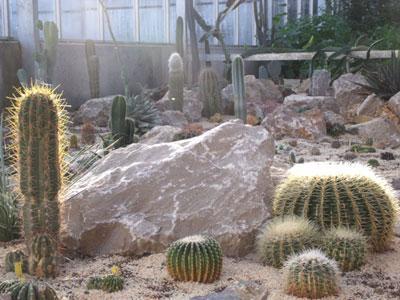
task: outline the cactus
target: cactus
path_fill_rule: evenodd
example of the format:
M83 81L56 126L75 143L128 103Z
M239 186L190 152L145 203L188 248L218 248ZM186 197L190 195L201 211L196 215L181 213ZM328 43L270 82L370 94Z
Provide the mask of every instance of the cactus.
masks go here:
M310 249L318 245L319 241L318 232L314 225L309 221L297 216L286 216L282 218L276 218L269 222L266 227L258 237L257 242L257 246L258 254L263 263L280 269L289 256L302 252L303 250Z
M95 47L95 43L91 40L86 40L85 45L86 60L89 78L90 94L91 98L97 98L100 96L99 67L99 58L96 54Z
M183 44L184 36L184 23L183 18L179 16L177 19L176 24L176 51L181 57L182 59L184 56L184 42Z
M375 153L376 151L377 150L373 147L365 145L360 145L356 144L351 147L351 151L357 153Z
M246 124L247 118L247 112L245 95L244 72L244 65L243 60L239 55L232 61L232 80L234 95L234 104L235 116L240 119Z
M88 144L93 145L96 141L96 129L92 123L91 122L87 122L85 123L84 123L81 129L81 142L84 144Z
M167 252L167 268L169 273L175 280L184 281L191 281L203 283L211 283L217 280L220 276L222 268L222 251L220 246L216 240L210 237L199 235L194 235L178 240L171 244Z
M79 149L79 144L77 135L74 134L70 136L69 145L69 149Z
M45 283L39 283L30 281L28 282L24 282L17 280L8 280L0 283L0 294L10 294L12 300L57 300L58 298L56 293L53 288L49 285Z
M395 221L398 210L398 204L391 187L384 179L377 176L369 167L355 163L309 163L301 165L295 165L288 173L288 177L277 187L273 203L273 211L275 216L290 215L299 215L316 222L324 231L332 228L341 226L358 230L367 237L369 243L374 251L382 251L386 248L393 235Z
M173 102L173 106L175 110L182 111L183 109L184 83L184 73L183 62L181 56L177 53L173 53L170 57L168 62L169 72L169 99Z
M116 275L112 274L114 275L109 275L103 278L102 280L101 289L104 291L111 293L122 290L123 288L124 281L123 278L118 275Z
M367 162L367 164L371 167L376 167L380 166L380 164L378 160L374 159L369 159Z
M35 85L30 88L23 89L15 99L12 111L12 124L16 147L19 184L20 192L24 198L23 209L23 220L24 234L29 254L30 274L40 276L56 276L56 270L54 262L56 255L60 225L59 216L59 192L63 184L65 169L64 163L65 135L65 126L67 122L64 111L65 106L59 95L47 86Z
M122 96L116 96L113 100L111 114L111 129L115 147L117 148L125 146L133 142L134 138L135 128L134 123L131 119L127 119L126 113L127 109L126 99Z
M22 264L22 268L23 272L27 272L28 270L28 264L27 259L25 255L22 251L18 250L14 251L13 251L6 254L4 262L4 267L6 272L14 272L15 268L15 263L17 262L21 262Z
M337 262L340 269L344 272L358 270L365 262L367 247L366 238L361 234L353 230L342 228L335 228L325 233L325 235L322 240L321 250L329 257Z
M395 160L395 157L393 153L391 152L382 152L380 155L381 159L384 160Z
M284 271L285 285L285 290L287 294L302 298L318 299L328 296L333 296L338 294L338 271L336 262L328 258L319 250L308 250L300 254L294 256L286 262Z
M203 103L203 116L209 118L217 113L221 112L220 106L221 102L221 95L220 90L218 84L218 76L216 72L210 67L209 67L202 70L199 77L200 98Z

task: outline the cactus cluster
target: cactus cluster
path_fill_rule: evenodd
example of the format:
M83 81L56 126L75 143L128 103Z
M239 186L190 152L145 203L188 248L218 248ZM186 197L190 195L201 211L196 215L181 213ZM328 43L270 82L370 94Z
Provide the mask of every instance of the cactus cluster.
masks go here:
M344 228L335 228L326 232L322 240L321 250L329 257L337 262L340 269L344 272L358 270L365 263L367 248L366 238L361 234L356 231Z
M118 275L114 274L110 275L108 275L104 277L99 277L97 276L89 278L89 280L87 284L87 288L90 289L100 289L107 292L111 293L122 290L124 285L124 281L122 277Z
M209 118L214 115L221 112L221 107L220 109L221 101L221 95L219 86L218 81L218 76L216 72L211 67L207 67L200 72L199 78L200 98L203 103L203 113L202 111L203 116Z
M286 262L284 270L285 288L286 293L302 298L320 299L324 297L337 295L339 287L338 280L338 271L336 262L328 258L319 250L308 250L292 257Z
M99 66L99 58L96 54L95 45L94 41L90 40L86 40L85 45L86 60L89 78L90 94L91 98L98 98L100 95L100 89Z
M15 268L15 263L20 262L22 263L22 268L23 272L27 272L28 270L28 263L26 255L20 250L18 250L7 253L4 260L4 267L6 272L14 272Z
M282 218L278 217L269 222L264 230L258 237L257 244L258 254L263 263L279 268L282 267L287 258L294 254L300 253L304 250L318 246L319 239L318 236L318 231L312 223L300 217L294 216L286 216Z
M173 242L168 249L167 254L167 268L169 273L175 280L182 281L190 281L204 283L211 283L218 279L221 273L223 260L221 247L217 241L211 237L199 235L191 236Z
M232 82L234 94L234 104L235 116L240 119L245 123L247 122L247 111L245 94L244 71L244 64L243 60L239 55L232 61Z
M169 72L169 84L168 82L169 90L169 99L172 101L174 110L183 111L183 107L184 85L184 68L182 59L179 53L173 53L170 57L168 62Z
M315 222L323 230L328 230L332 228L341 226L358 230L367 237L369 243L374 251L381 251L386 249L393 235L395 221L398 210L398 205L392 189L386 181L378 176L368 167L360 164L332 163L309 163L301 165L296 165L290 170L286 179L277 187L273 203L273 209L275 216L290 215L299 215Z
M0 294L6 294L10 295L12 300L57 300L58 298L56 293L52 287L45 283L39 283L30 281L24 282L17 280L8 280L0 283Z

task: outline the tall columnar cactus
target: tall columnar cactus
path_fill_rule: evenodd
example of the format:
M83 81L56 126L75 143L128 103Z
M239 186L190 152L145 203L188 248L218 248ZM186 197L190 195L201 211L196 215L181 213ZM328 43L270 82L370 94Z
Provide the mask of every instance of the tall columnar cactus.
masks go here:
M49 285L45 283L33 282L32 281L24 282L17 280L8 280L0 283L0 294L7 294L11 295L11 300L57 300L58 298L56 293L53 288Z
M240 119L245 123L247 122L247 113L245 93L244 74L244 64L243 60L239 55L232 61L232 80L234 96L234 104L235 116Z
M294 216L286 216L282 218L279 217L268 223L264 231L259 235L257 243L259 256L264 263L278 268L282 267L289 256L302 252L304 250L313 248L319 245L318 231L312 223L300 217Z
M122 147L127 145L133 142L135 130L134 121L128 118L127 117L127 104L124 96L116 96L113 100L111 114L111 128L113 139L115 143L115 147Z
M323 239L321 249L329 257L335 260L342 271L345 272L356 270L360 268L365 263L367 248L366 238L361 234L353 230L342 228L335 228L325 233Z
M284 271L285 283L285 289L286 293L302 298L306 298L317 299L338 294L338 271L336 262L328 258L319 250L308 250L300 254L294 256L286 262Z
M277 187L273 205L273 211L276 216L287 215L299 215L314 221L324 230L342 226L348 228L354 228L366 236L373 250L382 251L386 248L393 235L395 220L398 213L398 205L392 189L386 181L378 176L368 167L360 164L328 163L309 163L295 166L290 170L286 179Z
M200 97L203 104L203 115L208 118L216 114L221 112L220 105L221 107L221 94L218 83L218 76L216 72L210 67L202 70L199 77Z
M183 18L179 16L177 19L176 24L176 50L182 58L184 57L184 42L183 44L184 38L184 22Z
M86 60L89 78L90 92L91 99L92 98L98 98L100 95L99 69L99 57L96 55L95 44L92 40L86 40L85 44Z
M221 247L215 239L205 236L197 235L195 236L191 236L178 240L171 244L167 252L167 268L170 275L175 279L181 281L191 281L205 283L209 283L213 282L219 278L221 273L223 260Z
M181 111L183 110L184 76L184 71L183 62L181 56L177 53L173 53L170 57L168 62L169 70L169 99L173 101L173 106L175 110Z
M15 136L18 167L19 189L24 199L23 210L24 236L28 247L30 273L42 277L56 276L56 267L55 263L60 224L59 219L59 193L62 187L64 176L64 150L66 146L64 135L65 131L66 118L64 112L64 106L59 96L47 86L35 85L35 86L21 90L20 95L15 98L13 112L13 123Z

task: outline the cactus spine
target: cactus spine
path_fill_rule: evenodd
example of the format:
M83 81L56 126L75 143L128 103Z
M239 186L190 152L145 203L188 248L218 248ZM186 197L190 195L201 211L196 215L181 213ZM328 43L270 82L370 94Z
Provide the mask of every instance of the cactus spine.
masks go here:
M243 60L239 55L232 61L232 80L234 96L234 104L235 116L240 119L245 123L247 122L247 112L245 95L244 72L244 64Z
M169 70L169 99L173 101L173 106L175 110L181 111L183 110L184 82L184 73L183 62L181 56L177 53L173 53L170 57L168 62Z
M273 211L276 216L287 215L299 215L314 221L324 230L342 226L348 228L354 228L366 236L373 250L380 251L386 249L393 235L396 216L398 212L398 205L392 189L386 181L378 176L368 167L360 164L332 163L308 163L301 165L296 165L290 170L286 179L277 187L273 205Z
M167 268L169 273L175 280L184 281L191 281L203 283L209 283L213 282L219 278L222 270L222 251L220 246L216 240L205 236L197 235L195 236L191 236L178 240L171 244L167 252Z
M183 18L179 16L177 19L176 24L176 50L182 58L184 57L184 45L183 41L184 37L184 23Z
M277 218L268 223L265 229L258 237L257 245L259 256L264 263L278 268L282 267L289 256L299 253L304 250L318 246L318 232L314 225L307 220L296 216L286 216L282 218Z
M210 67L202 70L199 77L200 95L201 100L203 103L203 115L208 118L216 114L221 112L220 107L221 99L221 95L220 90L218 84L218 76L216 72Z
M92 40L86 40L85 44L86 60L89 78L90 92L91 99L92 98L98 98L100 95L99 71L99 57L96 55L95 44Z
M328 296L338 295L338 272L336 262L328 258L319 250L309 250L294 256L286 262L284 271L285 283L285 289L288 294L303 298L319 299Z

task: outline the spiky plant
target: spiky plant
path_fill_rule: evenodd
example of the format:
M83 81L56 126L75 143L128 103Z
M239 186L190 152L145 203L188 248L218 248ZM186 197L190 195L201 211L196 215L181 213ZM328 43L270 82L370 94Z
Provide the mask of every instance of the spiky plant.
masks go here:
M30 88L26 88L20 91L13 101L12 116L12 123L16 149L15 149L19 182L19 190L24 199L23 214L24 235L29 253L29 259L30 273L39 277L55 276L57 272L55 262L57 253L60 223L59 218L59 195L63 185L65 171L64 158L64 151L67 147L65 136L66 117L63 102L58 94L47 86L35 85Z
M391 152L384 152L380 154L381 159L384 160L395 160L395 157L393 153Z
M221 247L217 241L210 237L200 235L196 235L183 238L172 243L167 252L167 269L169 273L175 280L182 281L191 281L205 283L210 283L219 279L221 273L223 260Z
M353 152L360 153L376 153L376 149L374 147L366 145L362 145L356 144L351 147L351 151Z
M380 166L380 164L378 160L374 159L370 159L367 161L367 165L371 167L375 168L379 166Z
M218 81L218 76L212 67L207 67L200 72L199 78L200 98L203 103L203 115L208 118L216 114L221 112L220 106L221 102L221 95L219 86Z
M367 248L366 238L361 234L356 231L344 228L335 228L325 233L325 234L322 240L321 250L329 257L337 262L340 269L344 272L358 270L365 263Z
M86 60L89 78L90 94L91 98L98 98L100 95L100 82L99 73L100 75L99 68L99 58L96 54L95 45L94 41L90 40L86 40L85 42L85 46Z
M95 144L96 140L96 129L94 125L90 122L85 122L82 127L81 130L81 142L84 144L88 144L92 145Z
M98 276L93 276L95 277L90 277L86 285L87 289L100 289L102 288L103 278Z
M117 148L125 146L134 142L135 140L135 123L133 119L128 119L126 115L127 113L127 104L124 96L116 96L113 100L110 120L112 136L114 142L114 146Z
M104 291L111 293L119 291L123 289L124 281L122 277L121 276L112 274L107 276L102 279L101 289Z
M339 290L338 275L338 270L336 262L328 258L319 250L311 249L292 257L286 262L284 270L285 290L287 294L302 298L318 299L324 297L337 295Z
M173 106L175 110L182 111L183 109L184 74L183 62L181 56L177 53L173 53L170 57L168 62L169 72L169 99L173 101Z
M234 94L234 104L235 116L240 119L246 124L247 118L246 95L245 91L244 74L244 64L243 60L239 55L232 61L232 82Z
M0 294L9 294L12 300L57 300L58 298L56 293L53 288L49 285L45 283L41 283L30 281L24 282L17 280L10 280L4 281L0 284Z
M20 262L22 263L22 268L23 272L27 272L28 268L28 263L27 258L24 253L20 250L15 250L17 251L12 251L6 254L4 261L4 267L6 272L14 272L15 268L15 263Z
M295 166L289 170L287 178L277 187L273 203L273 211L275 216L290 215L299 215L313 221L324 230L328 230L332 228L341 226L358 230L366 236L373 250L380 251L385 250L393 235L394 226L398 210L398 204L391 186L383 179L378 176L367 166L355 163L314 162Z
M183 59L184 56L184 22L182 17L180 16L179 16L176 21L176 50Z
M263 263L280 269L289 256L317 246L319 241L319 235L318 231L313 224L309 221L297 216L286 216L282 218L278 217L269 222L257 239L257 246L258 254Z

